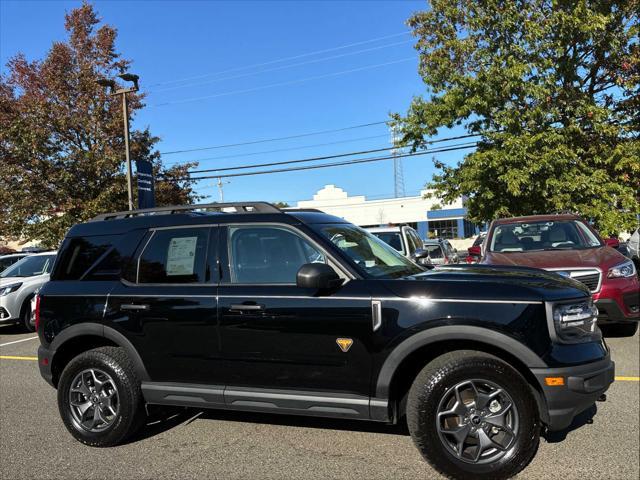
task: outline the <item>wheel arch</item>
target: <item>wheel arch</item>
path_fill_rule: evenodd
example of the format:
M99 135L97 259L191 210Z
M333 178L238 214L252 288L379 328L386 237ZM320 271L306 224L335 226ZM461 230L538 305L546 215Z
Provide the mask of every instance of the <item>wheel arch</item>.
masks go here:
M479 327L465 326L444 326L419 332L398 345L385 360L377 379L375 389L375 399L388 399L390 419L397 419L404 414L407 393L413 381L422 368L442 354L457 350L475 350L493 355L505 361L518 371L529 384L536 399L541 417L545 420L547 409L541 387L532 372L530 368L543 368L547 365L532 351L516 340L504 334Z
M51 345L51 350L55 352L52 356L51 360L52 382L56 386L64 367L76 356L86 351L103 346L111 346L123 348L133 363L138 378L143 381L149 380L149 376L142 360L134 346L124 335L110 327L95 323L84 323L71 326L61 332L54 340Z

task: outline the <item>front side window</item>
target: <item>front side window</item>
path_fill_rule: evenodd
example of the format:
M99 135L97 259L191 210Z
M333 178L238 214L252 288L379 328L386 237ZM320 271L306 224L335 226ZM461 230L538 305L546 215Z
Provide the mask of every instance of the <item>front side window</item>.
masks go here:
M229 228L228 238L230 275L232 283L247 284L294 284L296 280L296 275L301 266L308 263L325 263L326 259L323 253L307 240L301 236L287 228L275 226L236 226Z
M139 258L138 283L154 283L177 284L202 283L206 282L205 274L206 270L206 255L208 236L208 228L186 228L178 229L156 230Z
M28 256L15 263L0 274L0 278L13 277L28 277L46 274L50 273L55 259L55 255L37 255L35 256Z
M436 244L427 244L424 249L428 252L429 256L432 260L437 259L443 259L444 257L444 253L441 246Z
M333 225L320 225L316 227L318 231L332 242L338 248L344 252L359 269L368 275L377 278L397 278L422 273L423 269L405 257L389 245L365 230L354 225L346 224L337 224Z

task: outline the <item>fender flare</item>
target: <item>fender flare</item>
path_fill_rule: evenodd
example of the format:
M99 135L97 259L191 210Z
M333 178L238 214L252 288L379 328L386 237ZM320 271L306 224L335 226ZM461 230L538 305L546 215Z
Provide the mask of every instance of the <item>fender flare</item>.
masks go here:
M383 363L377 378L374 398L383 399L389 398L390 388L393 377L399 366L408 356L419 348L442 341L460 340L475 341L499 348L514 355L530 368L546 368L547 366L537 354L517 340L504 334L486 328L463 325L455 325L430 328L419 332L406 339L394 348Z
M52 355L52 362L55 358L55 354L65 343L78 337L85 336L96 336L106 338L125 350L128 356L131 360L140 381L149 381L150 379L143 361L139 354L133 345L124 335L112 328L96 323L82 323L68 327L55 337L50 346L49 349L55 353Z

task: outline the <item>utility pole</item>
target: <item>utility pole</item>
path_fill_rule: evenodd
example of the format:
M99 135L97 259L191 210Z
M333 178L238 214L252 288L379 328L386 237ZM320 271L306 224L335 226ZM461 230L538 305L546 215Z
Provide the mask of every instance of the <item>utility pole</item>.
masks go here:
M104 87L109 87L111 96L122 95L123 122L124 126L125 154L126 158L128 198L129 210L134 210L133 199L133 192L132 169L129 142L130 138L129 129L129 120L127 98L127 93L138 91L139 87L138 84L139 76L134 74L127 73L119 75L122 80L131 82L135 85L129 88L118 88L114 80L108 79L101 79L97 80L98 84Z
M405 196L405 192L402 159L397 157L401 152L396 147L399 140L399 135L397 126L391 126L391 142L394 148L390 151L393 158L394 174L394 195L396 198Z
M221 203L224 203L224 196L223 185L226 184L231 183L227 181L223 182L219 176L218 178L217 185L219 192L219 198Z

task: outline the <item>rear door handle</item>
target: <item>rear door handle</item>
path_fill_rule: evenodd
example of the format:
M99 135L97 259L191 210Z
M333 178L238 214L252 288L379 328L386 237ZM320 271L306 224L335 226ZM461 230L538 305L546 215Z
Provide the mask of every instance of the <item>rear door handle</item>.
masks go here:
M149 310L150 306L147 304L123 304L120 306L120 310L136 311Z
M231 310L229 311L240 311L238 312L247 311L261 311L265 309L265 305L261 304L231 304L229 309Z

